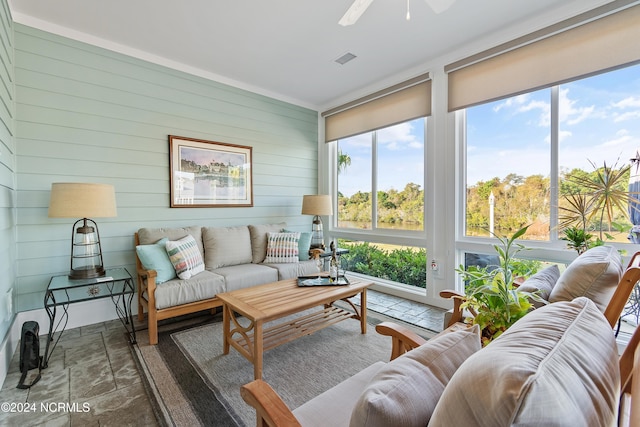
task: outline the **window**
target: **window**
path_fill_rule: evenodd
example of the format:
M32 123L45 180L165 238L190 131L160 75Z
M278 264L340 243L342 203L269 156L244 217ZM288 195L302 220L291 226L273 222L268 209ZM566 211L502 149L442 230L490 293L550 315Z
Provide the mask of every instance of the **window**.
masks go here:
M577 191L574 176L594 176L605 166L618 170L628 167L640 147L640 64L628 67L536 91L472 107L466 109L466 213L464 236L488 236L491 226L497 234L506 235L525 224L532 224L525 238L546 241L557 241L564 208L568 207L567 195ZM627 243L628 229L632 226L625 217L626 205L613 211L613 227L606 223L605 238L620 243ZM618 189L625 191L630 178L628 173L619 180ZM599 225L591 223L590 231L600 233Z
M340 238L340 247L347 247L351 252L342 257L343 267L349 271L376 277L400 286L407 285L414 288L426 288L426 254L424 234L424 167L426 118L420 118L336 141L334 146L336 163L335 179L337 215L332 235Z
M420 231L424 230L424 192L422 188L424 180L424 150L425 118L420 118L379 130L343 139L337 140L337 227L364 230L375 230L380 229Z
M342 228L372 229L372 179L373 140L374 132L367 133L338 141L337 170L337 182L338 186L337 203L337 227Z

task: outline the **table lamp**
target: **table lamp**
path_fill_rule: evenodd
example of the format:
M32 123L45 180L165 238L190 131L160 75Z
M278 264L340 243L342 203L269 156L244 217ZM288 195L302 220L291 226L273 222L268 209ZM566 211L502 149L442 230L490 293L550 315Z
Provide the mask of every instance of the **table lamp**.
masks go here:
M303 195L302 211L301 214L314 215L312 226L312 236L310 248L324 248L323 224L320 215L332 215L332 203L329 195Z
M83 279L105 276L99 235L97 223L88 217L113 217L117 216L114 186L106 184L84 183L52 183L48 216L54 218L81 218L74 223L72 231L70 279Z

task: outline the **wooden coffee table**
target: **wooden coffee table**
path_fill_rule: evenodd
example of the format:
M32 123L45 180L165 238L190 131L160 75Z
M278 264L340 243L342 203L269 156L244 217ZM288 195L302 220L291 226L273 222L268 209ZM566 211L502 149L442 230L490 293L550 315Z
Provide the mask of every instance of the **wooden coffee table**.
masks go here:
M263 367L263 352L346 319L352 318L360 321L361 334L366 334L366 290L373 282L350 278L350 285L339 286L297 287L297 279L291 279L219 294L217 296L223 303L223 353L228 354L231 345L254 365L254 379L261 379ZM306 313L292 320L287 320L272 326L264 327L265 323L310 309L320 307L311 313ZM332 303L342 300L350 304L354 312L336 306ZM348 299L361 294L360 310ZM250 323L244 327L238 320L238 315L243 315Z

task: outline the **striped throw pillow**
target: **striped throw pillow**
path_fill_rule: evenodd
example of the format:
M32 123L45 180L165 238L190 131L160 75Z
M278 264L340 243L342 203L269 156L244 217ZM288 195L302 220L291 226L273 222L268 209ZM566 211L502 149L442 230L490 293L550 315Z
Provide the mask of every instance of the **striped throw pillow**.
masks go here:
M170 260L176 271L177 276L181 279L188 279L194 275L204 271L204 262L195 240L192 235L188 235L183 238L176 241L167 241L165 246Z
M267 249L266 257L263 263L297 263L299 260L299 251L298 244L300 237L300 232L286 232L280 233L268 232Z

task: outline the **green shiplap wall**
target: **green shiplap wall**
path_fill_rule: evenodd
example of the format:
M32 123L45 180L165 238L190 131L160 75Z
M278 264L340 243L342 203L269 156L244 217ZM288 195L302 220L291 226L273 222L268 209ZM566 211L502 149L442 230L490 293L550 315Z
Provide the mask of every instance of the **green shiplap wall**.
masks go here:
M15 263L16 259L15 248L16 243L15 236L16 164L16 151L14 133L15 100L14 95L14 47L13 24L7 1L0 1L0 343L5 337L14 317L14 308L10 308L7 303L8 293L15 288Z
M101 182L115 185L118 208L118 218L97 218L106 266L125 266L134 274L133 232L142 227L166 227L196 225L219 226L286 221L292 229L303 230L310 228L311 217L300 215L302 195L316 192L317 184L318 119L315 111L164 67L21 25L15 24L16 125L17 165L17 266L16 289L19 311L42 307L42 300L50 275L67 273L69 265L72 219L48 218L47 211L51 182ZM250 208L169 208L169 163L168 138L170 134L253 147L254 206Z

